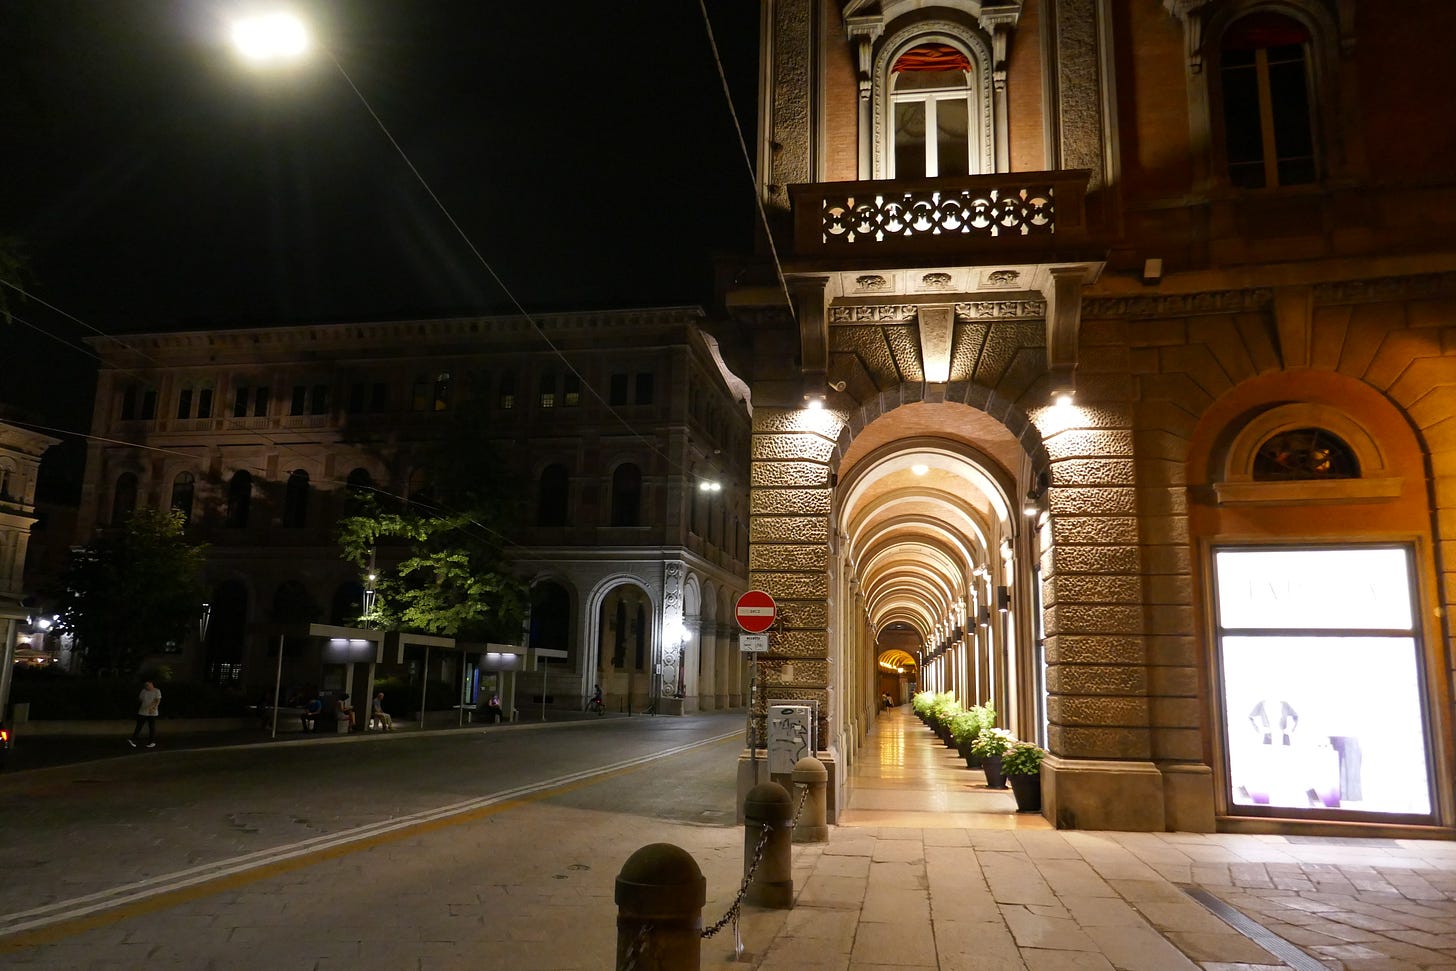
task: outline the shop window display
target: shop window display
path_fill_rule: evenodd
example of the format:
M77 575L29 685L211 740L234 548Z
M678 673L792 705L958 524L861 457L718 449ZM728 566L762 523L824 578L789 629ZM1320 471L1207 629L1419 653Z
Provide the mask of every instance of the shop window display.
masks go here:
M1355 813L1429 817L1432 803L1409 555L1405 548L1385 546L1308 549L1218 549L1214 555L1218 598L1219 648L1230 798L1234 811L1251 814L1336 815Z

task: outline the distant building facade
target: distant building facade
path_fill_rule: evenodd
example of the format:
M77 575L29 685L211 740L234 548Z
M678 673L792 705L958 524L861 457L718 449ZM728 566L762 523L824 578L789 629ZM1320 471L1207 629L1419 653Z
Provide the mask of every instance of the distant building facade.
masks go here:
M835 809L888 677L996 704L1008 728L1051 749L1042 777L1048 818L1065 827L1195 831L1372 824L1391 834L1456 828L1452 696L1456 459L1456 135L1444 99L1456 13L1441 0L1406 3L1399 14L1358 0L776 0L762 4L759 189L774 238L724 293L739 332L732 361L754 392L751 583L778 598L787 626L764 662L773 692L816 705Z
M132 335L92 342L102 359L77 532L81 542L143 505L184 511L190 538L208 543L209 614L205 642L172 645L159 657L185 676L255 687L273 682L277 651L271 632L299 622L342 624L358 616L365 581L356 567L340 559L333 532L349 485L406 498L427 496L433 476L425 456L462 405L487 414L491 431L481 446L500 458L520 487L524 516L508 536L511 567L531 586L530 646L566 651L567 658L551 665L549 683L521 682L526 693L576 705L599 683L611 708L710 709L742 704L746 678L730 635L732 600L744 589L747 553L747 447L749 412L745 389L724 367L695 307L542 316L477 318ZM345 684L334 671L291 670L286 680ZM438 656L429 678L460 679L449 658Z
M0 635L0 722L6 722L10 682L22 628L25 628L25 649L30 647L30 609L25 602L24 577L31 530L37 520L36 485L41 458L58 440L13 423L0 420Z

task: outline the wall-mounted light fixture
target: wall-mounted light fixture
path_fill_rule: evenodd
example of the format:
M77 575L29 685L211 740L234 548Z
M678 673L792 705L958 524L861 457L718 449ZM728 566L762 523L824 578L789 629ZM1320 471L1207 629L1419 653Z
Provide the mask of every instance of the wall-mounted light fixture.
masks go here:
M1010 603L1009 588L1006 586L998 586L996 589L996 602L998 611L1004 613L1010 610Z
M1147 258L1144 264L1141 278L1144 285L1155 285L1159 283L1163 275L1163 260L1159 258Z

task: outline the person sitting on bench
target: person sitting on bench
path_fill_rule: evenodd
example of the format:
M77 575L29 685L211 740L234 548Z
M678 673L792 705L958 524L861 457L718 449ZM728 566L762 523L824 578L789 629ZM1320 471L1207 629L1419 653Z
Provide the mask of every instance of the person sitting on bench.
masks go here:
M356 724L355 714L353 706L349 704L349 695L346 693L342 693L336 702L336 717L340 723L346 722L352 732Z
M392 731L392 717L383 710L384 693L380 690L373 699L371 709L371 722L377 720L381 729L385 731Z
M315 731L317 721L323 713L323 702L316 694L308 700L301 715L302 731L311 732Z

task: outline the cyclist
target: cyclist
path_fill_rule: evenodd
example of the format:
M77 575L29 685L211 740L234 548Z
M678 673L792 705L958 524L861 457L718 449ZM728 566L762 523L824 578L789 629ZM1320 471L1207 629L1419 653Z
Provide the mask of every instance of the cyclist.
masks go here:
M599 715L604 714L604 704L602 690L599 684L594 684L593 694L587 706L587 711L594 711Z

